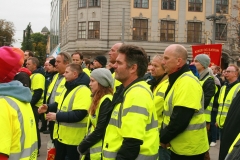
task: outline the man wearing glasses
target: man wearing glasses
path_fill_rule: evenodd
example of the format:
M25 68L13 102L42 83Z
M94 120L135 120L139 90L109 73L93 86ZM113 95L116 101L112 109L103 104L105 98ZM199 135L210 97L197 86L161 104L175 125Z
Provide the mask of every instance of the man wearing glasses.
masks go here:
M225 77L227 81L227 83L221 88L218 101L219 103L218 114L216 120L216 124L220 129L220 133L221 133L224 126L225 119L226 119L229 108L233 100L240 89L240 84L238 80L239 70L239 68L235 65L231 64L233 65L229 65L225 72ZM221 136L220 138L222 138Z

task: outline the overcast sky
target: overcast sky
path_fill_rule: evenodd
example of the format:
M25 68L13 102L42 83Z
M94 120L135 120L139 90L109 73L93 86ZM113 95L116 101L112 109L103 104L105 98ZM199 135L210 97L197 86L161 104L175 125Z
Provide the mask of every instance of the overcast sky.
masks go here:
M18 40L20 42L13 44L16 47L21 47L20 41L22 41L23 37L23 30L26 29L27 25L31 22L31 27L34 33L39 32L41 32L42 28L46 26L50 31L50 16L51 4L51 0L0 0L0 19L5 19L5 20L13 22L16 31L15 34L14 38Z

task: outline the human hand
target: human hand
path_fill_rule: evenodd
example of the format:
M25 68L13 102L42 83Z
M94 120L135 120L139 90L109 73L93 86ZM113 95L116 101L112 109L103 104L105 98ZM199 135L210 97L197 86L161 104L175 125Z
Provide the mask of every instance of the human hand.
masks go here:
M38 112L39 114L44 113L47 111L48 107L46 104L44 104L38 108Z
M48 112L50 113L46 114L46 119L49 121L55 121L56 119L56 113L52 112Z

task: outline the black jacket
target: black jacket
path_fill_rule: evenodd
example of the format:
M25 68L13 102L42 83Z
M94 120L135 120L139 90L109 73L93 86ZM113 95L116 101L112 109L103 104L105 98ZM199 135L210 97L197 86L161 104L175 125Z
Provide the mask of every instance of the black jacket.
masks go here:
M220 85L216 85L218 89L214 97L213 107L213 111L218 111L219 104L218 101L219 95L221 88L221 86Z
M215 84L214 79L209 77L203 84L202 89L203 87L204 99L204 109L206 109L210 103L210 102L212 98L215 94ZM201 80L204 80L209 74L208 72Z
M59 112L56 114L56 118L57 122L63 122L72 123L81 121L87 114L87 110L71 110L73 111L65 112ZM87 73L82 72L78 77L78 78L70 82L66 82L65 85L65 86L67 90L64 96L64 100L68 94L76 87L80 85L84 85L88 86L90 81L89 77L85 74ZM56 103L50 104L48 104L48 112L56 112L57 110L58 103L54 102Z

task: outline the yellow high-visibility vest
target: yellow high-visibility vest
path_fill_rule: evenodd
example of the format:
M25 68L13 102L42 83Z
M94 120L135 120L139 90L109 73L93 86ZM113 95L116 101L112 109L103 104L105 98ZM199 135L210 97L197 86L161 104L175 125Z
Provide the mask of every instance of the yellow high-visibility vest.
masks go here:
M163 118L164 102L165 93L169 84L169 83L168 79L167 79L163 81L159 84L157 86L153 92L154 100L154 102L155 106L158 119L158 124L159 132L162 124Z
M100 107L103 101L108 98L108 99L112 100L113 95L108 94L108 95L103 96L100 100L97 108L94 115L89 115L89 119L90 119L92 125L90 129L90 134L94 131L97 126L97 125L99 114ZM100 141L93 145L90 149L90 159L93 160L101 160L102 149L102 145L103 143L101 139Z
M36 107L38 107L42 106L44 97L45 83L45 78L42 74L38 73L35 73L30 76L31 82L31 89L32 95L34 94L34 90L38 89L42 89L43 91L42 95L40 99L36 104Z
M56 90L54 94L55 94L54 101L57 102L58 102L58 100L60 96L60 95L65 88L65 85L66 81L65 77L63 77ZM59 73L56 73L58 74L54 75L53 79L48 88L46 98L46 103L50 97L50 96L53 91L54 85L55 87L56 82L59 77Z
M169 124L171 115L173 110L175 106L181 106L191 108L197 110L191 119L189 124L185 130L170 141L171 146L170 149L173 152L179 155L184 155L188 156L197 155L201 154L207 151L209 147L206 129L206 123L204 115L203 104L203 94L202 87L198 79L193 75L191 71L189 71L184 73L176 80L165 98L164 106L163 119L163 126L162 124L163 130Z
M218 113L216 118L216 122L218 123L219 128L223 128L228 111L233 99L234 99L237 93L239 92L240 88L240 83L238 83L234 85L230 90L226 96L225 101L223 101L224 99L224 97L226 89L226 85L225 85L221 88L218 100L219 104Z
M124 93L124 97L122 103L117 104L113 110L109 123L107 127L103 145L103 160L112 160L116 159L117 154L122 144L124 137L129 138L133 138L138 139L143 141L143 143L140 147L140 151L138 157L135 159L140 160L157 160L158 158L159 139L158 124L157 117L153 100L153 96L151 91L148 85L145 81L141 81L134 84L127 89Z
M32 109L30 103L22 102L14 98L10 97L5 97L0 96L1 111L0 113L1 121L5 121L1 125L2 132L0 132L0 137L4 137L4 141L1 141L0 150L0 152L9 156L9 160L35 160L37 159L38 149L38 145L35 120Z
M79 145L80 143L83 139L86 134L86 130L87 124L88 114L84 119L79 122L71 123L63 122L59 122L55 121L53 138L64 144L71 145ZM60 112L68 112L74 110L88 110L90 106L91 102L91 93L90 89L86 86L85 85L81 85L77 87L76 87L64 98L65 92L66 94L66 89L64 89L60 96L58 105L58 109L57 113Z

